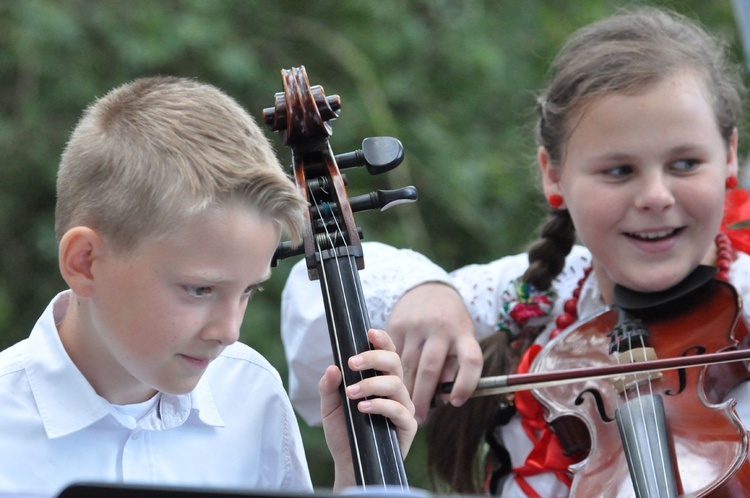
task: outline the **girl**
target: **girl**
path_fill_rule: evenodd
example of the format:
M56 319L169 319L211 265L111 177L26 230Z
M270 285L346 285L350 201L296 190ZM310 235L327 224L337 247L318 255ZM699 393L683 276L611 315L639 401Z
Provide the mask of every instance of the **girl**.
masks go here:
M417 254L374 245L365 255L371 268L362 274L374 327L386 320L390 334L395 335L418 412L437 381L453 379L462 361L469 365L461 380L462 390L471 378L476 383L475 352L462 345L469 315L484 353L484 376L525 371L539 350L565 328L612 305L615 284L645 293L673 288L700 264L717 265L721 278L730 280L744 296L750 295L750 257L732 250L730 238L721 234L726 192L738 186L737 136L743 89L739 69L727 63L725 47L691 20L652 7L619 13L576 32L553 62L550 84L538 98L537 155L544 193L552 209L539 238L525 254L503 258L487 265L471 265L446 276L427 276L430 266ZM485 492L505 496L568 496L571 477L567 467L577 461L564 455L533 397L519 393L514 397L473 399L459 409L448 406L433 411L430 418L429 465L433 475L459 493ZM293 273L285 293L284 328L293 375L301 371L299 363L315 364L308 340L316 336L309 324L288 313L302 307L288 304L302 292ZM443 311L456 304L449 297L428 301L424 297L440 288L443 296L450 296L442 283L427 283L414 287L415 281L432 279L450 284L459 292L469 312L448 317ZM738 401L738 412L745 425L749 424L750 389L743 383L729 394ZM454 332L454 337L431 343L426 322ZM438 350L444 358L434 363ZM462 404L460 395L451 403Z

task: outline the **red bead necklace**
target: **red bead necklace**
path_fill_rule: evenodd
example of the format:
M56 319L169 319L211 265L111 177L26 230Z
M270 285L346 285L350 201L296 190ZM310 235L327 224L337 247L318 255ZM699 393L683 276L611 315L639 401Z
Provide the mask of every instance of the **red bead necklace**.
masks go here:
M579 280L571 298L564 303L563 313L556 318L556 327L552 332L550 336L552 338L556 337L561 331L575 323L578 318L577 310L578 302L582 288L586 280L589 276L592 270L590 265L584 272L583 277ZM716 237L715 241L717 248L717 261L716 265L719 270L716 278L721 280L728 281L728 273L734 256L731 241L727 235L723 233L719 233Z

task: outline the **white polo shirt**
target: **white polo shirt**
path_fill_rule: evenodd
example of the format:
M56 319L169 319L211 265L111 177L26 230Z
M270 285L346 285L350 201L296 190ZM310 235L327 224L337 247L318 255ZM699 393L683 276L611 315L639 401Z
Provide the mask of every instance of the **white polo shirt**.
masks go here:
M161 394L141 406L116 407L97 394L66 353L59 338L56 326L63 318L71 292L66 290L52 301L26 339L0 353L0 493L24 493L53 497L70 483L87 481L245 489L284 489L311 490L312 486L297 422L278 372L258 353L240 342L230 346L211 364L195 389L184 395Z

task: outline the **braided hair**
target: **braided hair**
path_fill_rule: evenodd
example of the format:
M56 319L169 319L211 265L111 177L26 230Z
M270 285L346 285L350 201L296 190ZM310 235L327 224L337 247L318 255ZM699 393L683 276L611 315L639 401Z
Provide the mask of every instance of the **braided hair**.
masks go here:
M697 23L676 13L654 7L638 7L623 10L612 16L578 30L563 47L550 68L549 84L537 99L536 145L546 148L552 167L559 168L564 161L565 145L585 107L597 99L614 94L636 95L678 71L688 69L703 77L710 94L720 132L728 145L740 119L743 88L740 66L729 62L727 47L722 41L711 36ZM499 419L508 419L503 405L499 411L497 397L472 398L460 408L445 406L432 410L428 430L428 468L434 485L445 483L451 492L473 494L480 493L484 479L484 464L480 450L488 430L493 431ZM554 280L560 273L576 239L574 224L567 210L553 210L541 226L538 239L528 250L529 266L520 280L542 290L549 290ZM501 375L515 372L520 357L544 327L540 327L536 332L511 343L505 333L494 334L482 342L484 357L483 376ZM507 473L511 471L509 458L500 457L501 471Z

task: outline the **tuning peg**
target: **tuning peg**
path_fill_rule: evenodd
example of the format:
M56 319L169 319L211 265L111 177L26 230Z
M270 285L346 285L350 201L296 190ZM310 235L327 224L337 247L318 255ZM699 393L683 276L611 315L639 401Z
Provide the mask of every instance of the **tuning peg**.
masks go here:
M415 187L411 186L393 190L379 190L366 194L350 198L351 211L355 212L373 209L378 209L385 210L399 204L408 203L416 201L418 197L418 192Z
M280 260L299 255L304 254L306 248L301 244L297 245L293 245L290 241L283 241L278 245L276 250L272 258L271 267L277 267Z
M398 139L391 137L370 137L363 140L362 145L362 149L352 152L342 154L334 156L340 169L344 169L353 167L366 166L369 173L373 175L384 173L393 169L399 165L403 160L404 156L404 150L402 144Z

